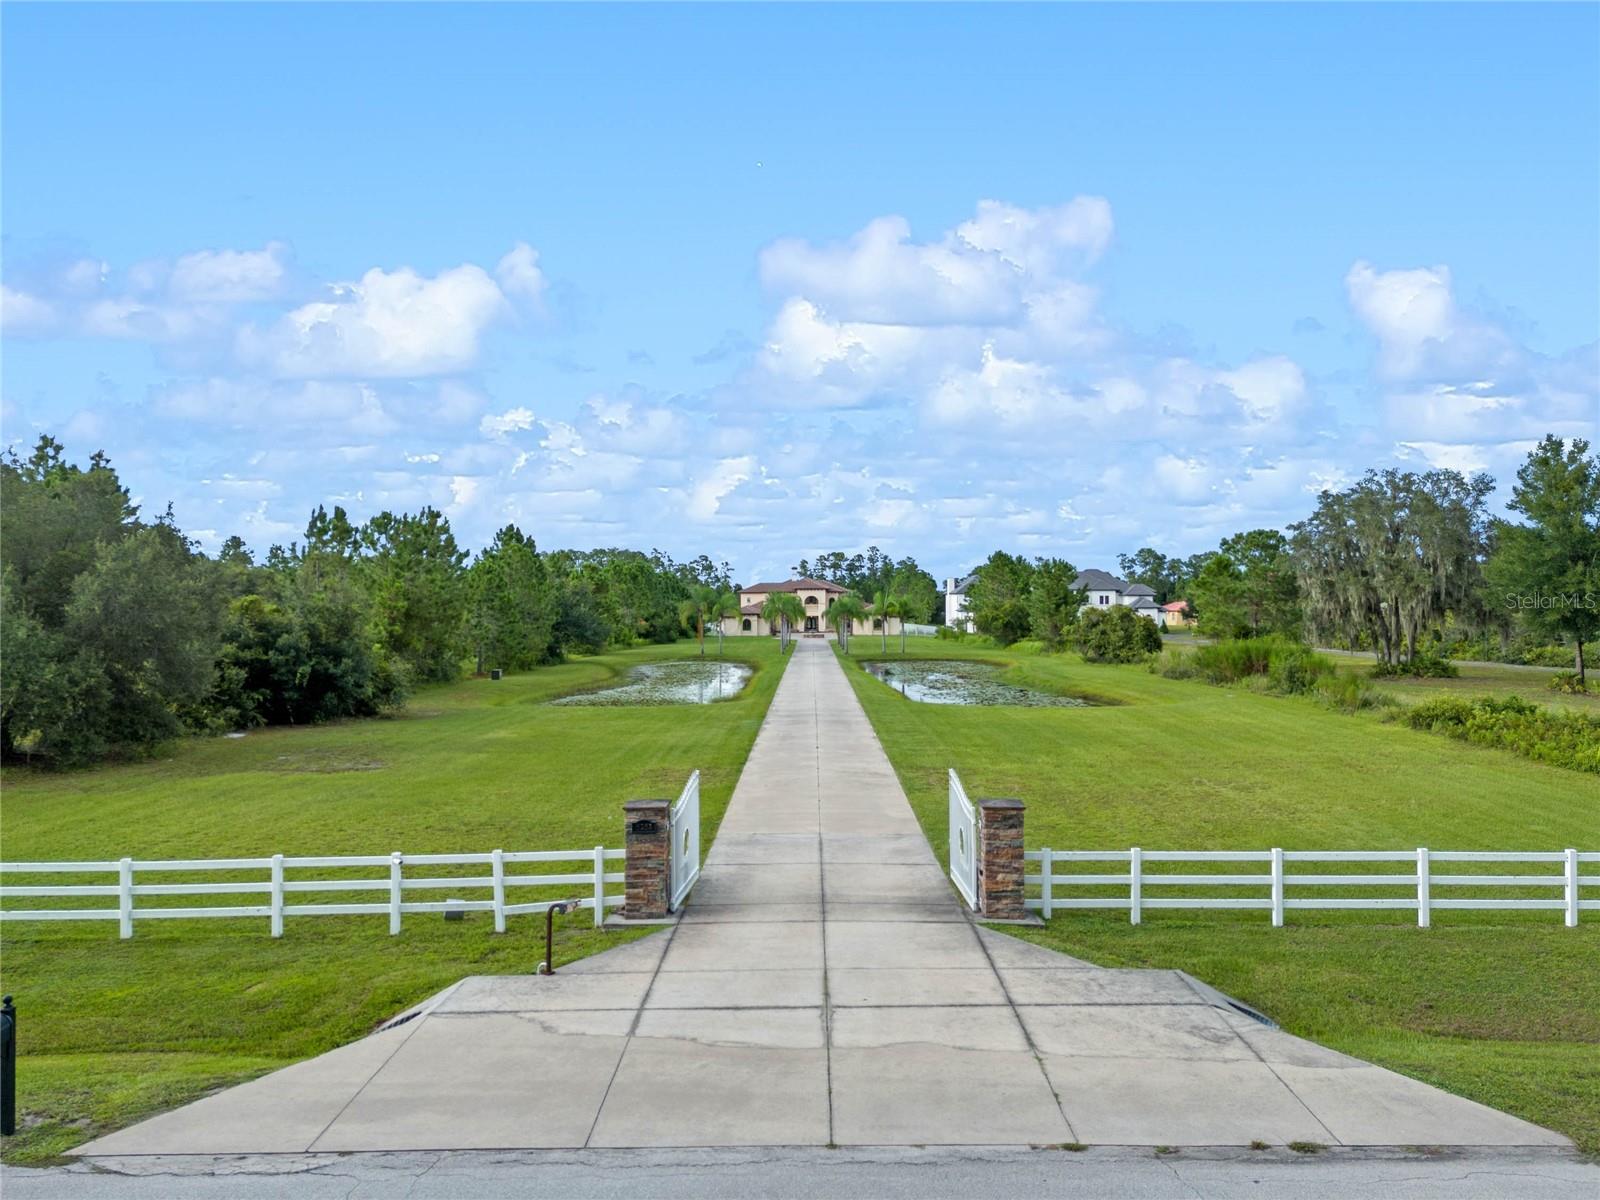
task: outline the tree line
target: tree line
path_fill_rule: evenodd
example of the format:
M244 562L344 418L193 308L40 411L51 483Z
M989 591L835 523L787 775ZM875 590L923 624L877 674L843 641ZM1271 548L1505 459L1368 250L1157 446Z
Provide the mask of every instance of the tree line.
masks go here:
M1223 640L1273 635L1374 652L1383 670L1420 672L1447 653L1505 657L1513 653L1554 666L1565 653L1583 687L1586 646L1600 636L1600 463L1585 440L1547 436L1531 451L1517 473L1506 519L1488 513L1495 480L1444 469L1426 471L1372 470L1346 489L1323 491L1312 514L1284 530L1254 529L1224 538L1216 549L1179 558L1146 547L1117 559L1125 578L1151 587L1158 603L1186 599L1202 634ZM1052 650L1073 642L1092 656L1108 632L1107 617L1123 627L1133 616L1080 609L1085 599L1070 588L1077 569L1061 559L1024 559L1001 551L982 564L968 593L968 607L979 631L1007 644L1032 636ZM1134 633L1130 624L1120 655L1150 643L1148 631Z
M171 511L145 518L102 453L84 467L67 461L61 444L45 436L26 459L11 451L0 464L0 757L69 765L146 748L182 734L367 716L393 710L417 684L455 679L466 667L518 670L611 646L673 641L687 627L701 638L738 604L730 567L703 554L686 563L629 549L540 551L531 536L509 524L476 556L459 547L442 512L382 513L358 525L339 507L314 511L301 541L273 546L259 562L237 536L210 557L178 528ZM1225 538L1216 550L1176 560L1147 547L1118 559L1125 576L1150 586L1158 600L1187 599L1204 634L1227 639L1275 634L1374 652L1388 669L1417 670L1441 653L1534 643L1537 651L1571 643L1578 687L1584 686L1584 648L1600 634L1600 464L1585 441L1546 437L1519 468L1506 520L1488 515L1492 479L1449 471L1371 471L1347 489L1322 493L1313 512L1284 531L1256 529ZM1127 661L1160 648L1154 624L1124 607L1085 610L1073 563L997 552L978 570L967 599L979 629L1004 644L1035 637L1049 650L1074 646L1094 660ZM910 557L896 561L873 546L864 554L828 553L794 568L850 588L878 614L940 623L938 583Z
M733 586L729 566L702 555L687 563L627 549L541 552L528 534L509 524L476 556L458 546L445 515L430 507L415 514L383 512L358 525L340 508L317 507L300 542L272 546L259 563L238 536L209 557L177 526L170 509L152 520L141 514L106 456L96 453L85 467L69 462L61 444L45 436L26 459L11 451L0 464L0 758L70 766L154 746L182 734L370 716L395 709L417 684L453 680L468 666L519 670L611 646L676 640L682 630L682 604L699 588L726 594Z

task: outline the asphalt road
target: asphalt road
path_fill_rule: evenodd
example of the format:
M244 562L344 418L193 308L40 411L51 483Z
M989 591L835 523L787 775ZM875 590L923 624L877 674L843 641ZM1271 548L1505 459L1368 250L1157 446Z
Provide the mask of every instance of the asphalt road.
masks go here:
M1048 1200L1055 1197L1112 1197L1133 1200L1269 1198L1273 1200L1516 1200L1590 1200L1600 1193L1600 1166L1560 1150L1446 1152L1329 1150L1312 1156L1285 1150L1183 1150L1163 1155L1147 1149L895 1149L650 1150L393 1153L105 1159L54 1169L9 1168L0 1173L5 1200L357 1200L399 1196L414 1200L606 1200L874 1198Z

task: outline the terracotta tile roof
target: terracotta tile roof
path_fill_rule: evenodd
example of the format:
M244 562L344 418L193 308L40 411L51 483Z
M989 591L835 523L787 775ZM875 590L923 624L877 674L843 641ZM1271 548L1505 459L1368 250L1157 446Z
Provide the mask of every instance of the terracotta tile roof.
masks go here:
M802 578L779 582L769 582L753 584L739 589L744 593L783 592L797 592L803 590L822 590L834 593L842 593L849 590L831 582L812 578Z

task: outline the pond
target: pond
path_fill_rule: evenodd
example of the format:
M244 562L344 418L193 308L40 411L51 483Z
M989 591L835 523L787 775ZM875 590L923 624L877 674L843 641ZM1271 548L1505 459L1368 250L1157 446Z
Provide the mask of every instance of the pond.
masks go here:
M549 702L556 705L593 706L627 706L693 704L706 704L736 696L749 681L754 669L746 664L714 660L689 660L644 664L631 668L622 681L600 689L566 696Z
M1063 695L1004 682L999 677L1004 668L996 664L950 660L894 661L865 663L866 671L912 700L933 704L1042 707L1087 707L1094 703L1084 698Z

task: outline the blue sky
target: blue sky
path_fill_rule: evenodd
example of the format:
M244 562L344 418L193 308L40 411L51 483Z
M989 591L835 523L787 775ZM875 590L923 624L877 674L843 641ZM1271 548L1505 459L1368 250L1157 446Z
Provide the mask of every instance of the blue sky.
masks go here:
M1592 435L1600 421L1600 6L880 7L9 6L3 8L4 441L24 445L48 430L80 457L103 447L148 508L165 506L209 546L237 532L259 549L297 536L312 505L445 510L469 546L514 520L546 546L627 545L729 559L743 578L771 575L820 550L878 546L953 575L999 548L1102 566L1142 544L1189 554L1240 528L1286 524L1367 466L1488 468L1504 481L1540 434Z

